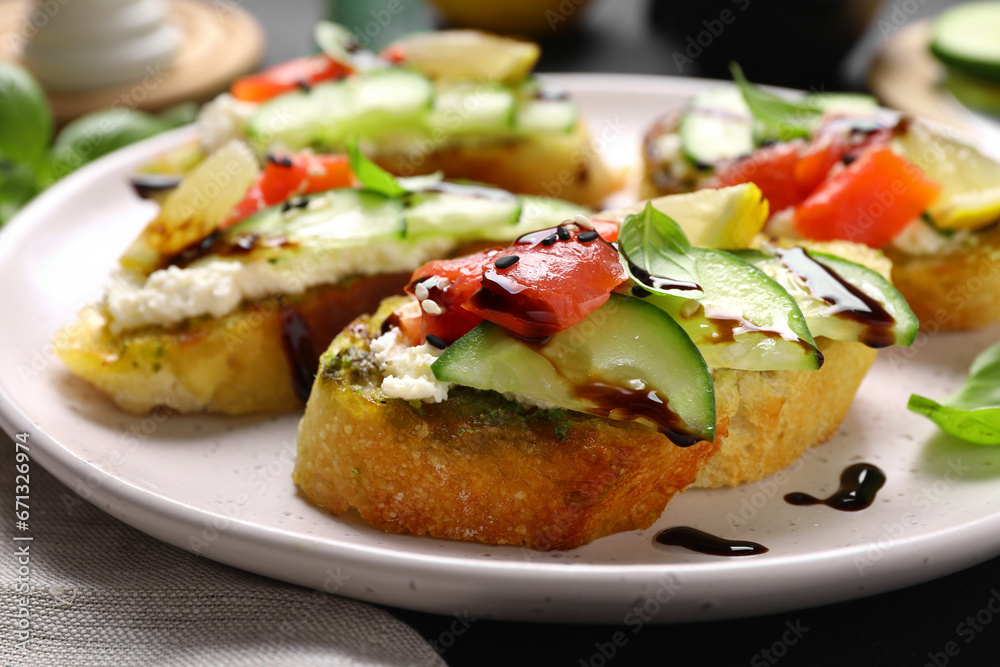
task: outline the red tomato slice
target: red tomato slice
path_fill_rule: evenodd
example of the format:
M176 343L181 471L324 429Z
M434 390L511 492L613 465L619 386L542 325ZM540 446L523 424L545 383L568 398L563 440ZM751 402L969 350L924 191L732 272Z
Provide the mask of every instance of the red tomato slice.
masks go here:
M482 317L461 307L474 294L480 289L484 267L501 252L501 248L494 248L463 257L449 260L436 260L428 263L416 271L405 289L408 294L424 296L423 291L417 288L418 284L425 283L422 289L427 289L426 299L433 301L441 311L439 315L424 309L419 340L424 341L428 335L438 336L445 344L450 344L472 329L481 321ZM429 286L424 282L436 276L435 284ZM445 288L439 286L442 278L447 280Z
M221 227L225 229L263 209L285 201L295 196L316 193L339 187L349 187L352 183L352 176L347 157L342 155L293 154L279 157L269 157L266 167L245 197L234 209L229 218Z
M603 239L610 243L617 241L619 230L619 223L605 220L591 218L590 220L594 228Z
M776 212L797 204L803 200L808 193L800 191L796 170L801 142L790 142L761 148L748 156L720 166L711 182L709 187L723 187L752 182L759 187L770 204L771 211Z
M481 289L466 302L463 307L523 338L540 338L554 334L575 324L606 301L611 291L627 279L616 249L594 232L569 231L566 239L551 240L557 230L549 229L523 236L506 251L498 254L484 269Z
M839 162L846 162L845 157L856 158L862 151L871 146L888 143L892 135L892 128L882 127L867 131L859 131L856 118L835 116L828 119L816 133L811 143L800 151L799 160L795 167L795 176L801 193L808 196L829 176L832 168Z
M888 243L937 198L941 189L940 185L927 179L918 167L896 154L886 145L876 145L863 150L850 165L824 182L794 213L797 230L806 237L819 240L845 239L878 248Z
M259 73L242 77L233 82L230 92L238 100L250 102L262 102L294 89L302 85L312 85L326 80L343 77L353 72L350 68L322 54L312 56L297 58L272 66Z
M803 150L794 168L794 175L799 192L807 196L817 188L822 181L826 179L834 165L841 162L849 149L848 145L837 136L831 135L821 135Z

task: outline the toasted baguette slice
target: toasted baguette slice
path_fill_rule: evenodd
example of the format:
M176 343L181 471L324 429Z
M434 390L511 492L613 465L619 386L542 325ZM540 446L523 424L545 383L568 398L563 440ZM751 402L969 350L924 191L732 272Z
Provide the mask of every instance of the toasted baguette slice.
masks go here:
M726 369L713 369L718 420L727 423L728 434L723 437L719 452L700 472L694 487L714 488L755 481L774 473L798 459L808 447L825 442L835 433L850 407L856 392L876 356L876 351L862 344L818 338L817 342L825 360L820 370L774 371L755 372Z
M1000 226L995 225L972 235L975 242L953 248L951 252L929 255L913 255L888 247L885 254L893 261L892 281L907 300L920 321L922 329L929 332L972 329L986 326L1000 320Z
M596 209L612 192L622 187L625 175L612 170L594 148L587 124L581 120L573 131L563 134L550 134L500 141L446 145L426 152L380 153L374 156L375 161L392 173L405 176L442 171L446 178L467 179L495 185L515 193L555 197Z
M183 412L220 412L230 414L287 411L302 408L318 357L338 332L360 313L373 311L383 298L400 292L410 277L410 272L373 275L315 288L298 297L284 296L244 304L240 309L220 318L202 317L172 328L152 327L116 335L111 331L107 318L97 306L87 306L80 314L77 322L61 329L53 339L55 352L70 370L96 386L127 412L142 414L160 405Z
M439 404L410 403L386 397L381 388L382 378L368 347L380 333L385 318L404 301L390 298L373 317L361 316L336 338L324 358L299 429L295 480L306 498L338 515L354 507L367 522L383 530L486 543L524 545L537 550L571 549L615 532L647 528L656 520L671 497L698 479L700 486L717 486L760 478L790 463L808 446L822 442L835 431L874 353L860 344L830 343L823 346L829 365L824 371L785 371L771 372L721 371L717 373L718 439L682 449L648 427L569 411L527 409L495 393L453 386L447 401ZM829 419L814 419L820 408Z
M963 242L948 243L941 251L930 254L913 254L889 244L881 250L892 260L891 281L906 299L926 331L967 330L986 326L1000 320L1000 226L995 225L974 232ZM685 160L678 150L663 150L676 144L678 127L682 113L678 111L667 115L655 122L646 135L643 146L644 172L640 187L640 198L649 198L692 191L710 183L711 170L700 170Z

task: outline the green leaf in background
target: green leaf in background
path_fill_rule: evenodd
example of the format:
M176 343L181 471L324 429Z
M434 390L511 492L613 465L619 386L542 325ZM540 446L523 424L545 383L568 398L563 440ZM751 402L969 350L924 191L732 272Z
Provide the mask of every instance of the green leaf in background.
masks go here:
M158 117L163 121L171 128L179 127L193 123L196 120L198 112L198 104L191 102L183 102L168 108L158 113Z
M737 63L731 63L730 67L734 80L756 120L760 123L763 131L759 133L765 137L781 141L789 141L796 138L807 138L815 127L817 122L822 116L822 108L806 100L798 103L788 101L764 90L750 83Z
M34 171L29 164L6 162L0 161L0 227L4 224L25 204L40 190Z
M992 445L1000 444L1000 342L988 348L977 357L970 368L970 375L957 393L938 402L916 394L911 395L907 406L909 410L927 417L933 421L946 433L973 443Z
M647 202L645 209L640 213L627 215L620 226L618 241L619 250L624 259L626 268L632 278L643 285L650 286L650 279L654 282L688 284L685 288L675 289L665 288L656 290L689 299L703 297L703 292L698 283L697 256L681 227L670 217Z
M122 147L157 134L173 127L168 121L147 113L122 107L97 111L86 115L70 123L58 135L52 150L52 169L57 178L64 176L85 164Z
M11 63L0 61L0 156L10 162L38 164L42 161L52 137L53 117L42 89L32 76L24 69Z

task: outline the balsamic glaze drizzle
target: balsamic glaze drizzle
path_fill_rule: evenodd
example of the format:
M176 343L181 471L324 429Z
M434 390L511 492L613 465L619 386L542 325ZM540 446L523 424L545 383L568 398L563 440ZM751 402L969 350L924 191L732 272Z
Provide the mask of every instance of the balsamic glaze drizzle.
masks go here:
M294 306L284 306L280 312L280 318L282 329L282 337L291 369L292 385L297 396L304 402L308 399L319 363L320 353L317 349L312 333L306 320Z
M840 487L834 494L825 499L819 499L809 494L801 492L795 492L785 495L784 500L790 504L798 506L807 506L822 504L839 511L859 511L870 507L874 501L878 492L886 482L886 475L877 467L868 463L858 463L847 467L841 474Z
M893 328L897 321L881 304L841 277L836 271L813 258L807 251L799 247L777 250L778 257L787 268L806 282L812 292L835 308L835 316L843 319L855 321L865 327L865 331L859 341L875 349L894 345L896 338Z
M655 536L654 541L660 544L670 546L679 546L686 549L709 555L729 557L737 557L757 555L768 552L768 548L758 543L749 541L725 539L688 526L679 526L665 529Z

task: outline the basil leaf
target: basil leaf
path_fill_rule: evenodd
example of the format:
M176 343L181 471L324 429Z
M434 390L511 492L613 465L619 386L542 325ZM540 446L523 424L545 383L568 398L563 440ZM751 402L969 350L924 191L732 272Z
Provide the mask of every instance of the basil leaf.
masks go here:
M822 110L817 106L806 101L799 103L791 102L751 84L744 75L739 65L733 62L730 67L734 80L751 112L763 128L758 134L765 138L786 141L798 138L808 138L822 115Z
M731 253L713 249L693 247L678 223L648 203L642 213L626 216L620 227L618 241L619 251L630 276L652 293L645 300L665 311L681 325L696 344L710 366L755 370L818 367L820 362L816 346L803 314L791 294L757 267ZM685 282L686 288L673 286Z
M364 155L359 147L357 137L350 142L348 149L349 163L354 176L366 189L392 197L398 197L406 194L407 190L399 184L394 176L380 167Z
M995 445L1000 444L1000 342L981 352L970 367L970 375L957 393L938 402L916 394L911 395L907 406L909 410L927 417L936 423L944 432L967 441L979 444Z
M46 98L39 84L25 69L11 63L0 60L0 154L10 161L34 164L42 162L51 139L53 128L53 117Z
M673 219L647 202L645 209L640 213L627 215L620 226L618 245L626 270L635 281L656 291L689 299L698 299L704 294L698 282L697 259L694 250L682 229Z
M391 197L399 197L411 192L419 192L441 181L443 176L441 172L425 175L406 178L397 178L373 162L360 149L356 137L348 146L349 163L354 176L367 189Z

